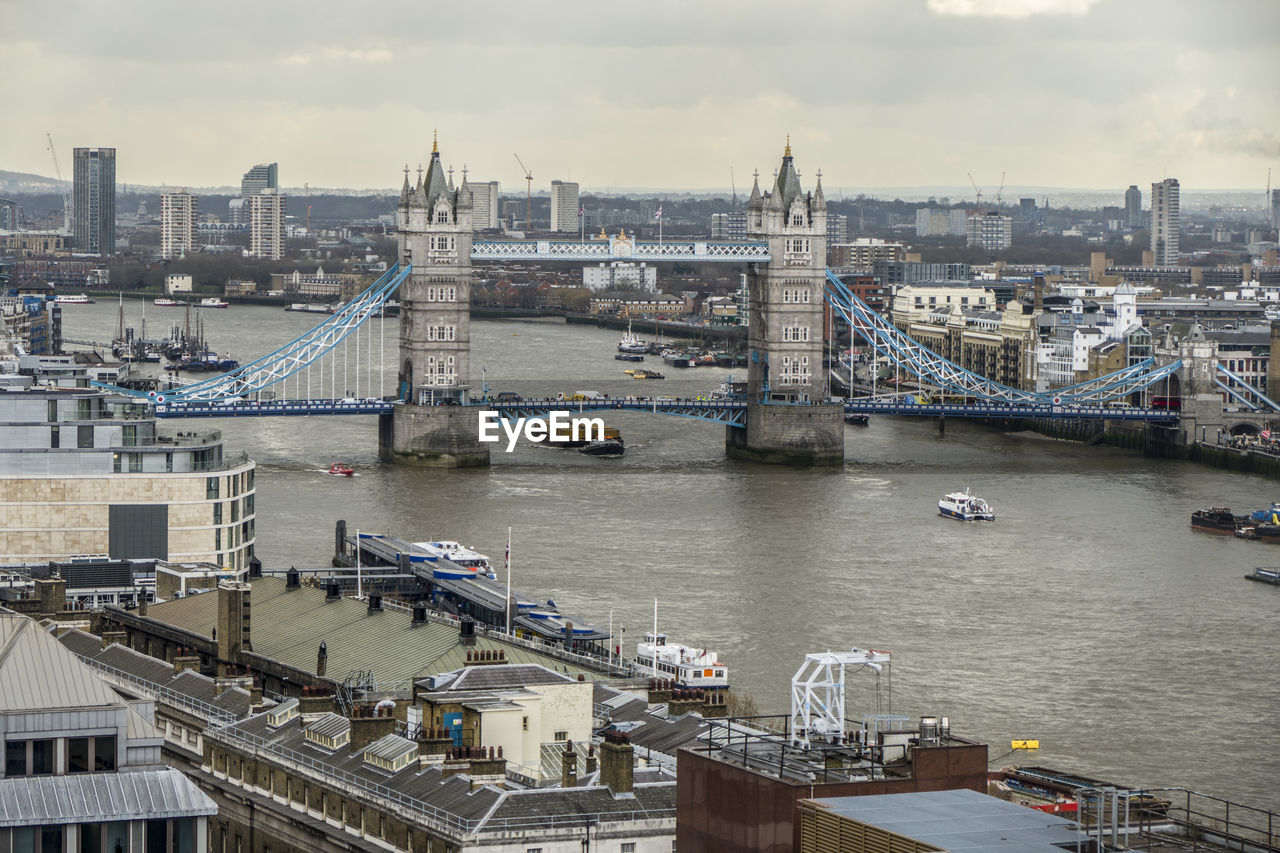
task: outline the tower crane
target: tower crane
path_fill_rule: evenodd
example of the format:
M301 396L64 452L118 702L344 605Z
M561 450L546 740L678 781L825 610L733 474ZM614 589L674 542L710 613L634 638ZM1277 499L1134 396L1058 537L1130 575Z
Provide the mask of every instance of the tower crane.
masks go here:
M736 183L734 179L733 167L730 165L731 179L732 203L734 210L737 210Z
M972 186L974 187L976 195L976 206L980 208L981 206L982 194L981 190L977 186L973 178L971 173L967 173Z
M70 234L71 229L71 206L70 191L65 187L58 160L56 154L56 150L50 133L46 133L48 144L48 148L53 158L56 177L59 184L64 204L64 230Z
M524 172L527 184L526 222L526 230L532 231L531 220L531 190L532 176L530 171L523 163L517 154L513 155Z
M997 192L996 198L997 206L1000 206L1002 202L1002 193L1005 182L1005 177L1007 173L1002 171L1001 181L1000 186Z

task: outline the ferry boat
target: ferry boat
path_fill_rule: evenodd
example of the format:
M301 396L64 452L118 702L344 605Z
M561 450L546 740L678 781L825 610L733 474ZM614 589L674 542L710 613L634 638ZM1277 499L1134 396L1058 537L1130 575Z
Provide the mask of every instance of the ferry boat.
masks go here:
M443 558L455 564L469 569L492 580L496 580L496 575L490 565L488 557L462 545L455 541L445 540L426 542L414 542L412 545L426 552L430 557Z
M153 305L160 307L176 307L183 303L168 297L159 297L154 300Z
M669 642L666 634L646 631L642 642L637 644L634 662L641 673L647 673L656 678L672 679L680 686L686 688L728 688L727 667L719 661L717 653L703 649L696 649L679 644Z
M217 297L206 297L201 300L198 307L213 308L228 308L230 303Z
M1193 512L1191 516L1191 525L1197 529L1228 534L1233 534L1240 526L1241 519L1237 518L1227 507L1213 507Z
M1246 579L1276 585L1280 585L1280 569L1276 568L1256 568L1251 574L1245 576Z
M69 294L57 295L54 300L55 303L60 305L71 304L93 304L94 301L86 294Z
M349 477L353 476L355 472L353 468L341 462L333 462L327 472L332 475L348 476Z
M954 492L946 494L938 503L939 513L945 517L968 521L976 520L983 521L995 521L995 513L985 500L975 496L967 488L962 492Z

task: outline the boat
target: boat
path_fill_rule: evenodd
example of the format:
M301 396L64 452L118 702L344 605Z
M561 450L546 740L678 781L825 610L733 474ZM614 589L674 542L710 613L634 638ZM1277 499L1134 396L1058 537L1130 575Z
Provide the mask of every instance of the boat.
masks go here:
M284 310L293 312L334 314L333 306L328 304L306 303L291 303L285 306Z
M461 545L458 541L440 540L439 541L415 542L412 545L426 552L430 558L442 558L456 565L469 569L474 573L481 575L495 581L497 577L492 569L487 556Z
M1251 513L1245 520L1260 523L1280 525L1280 502L1273 502L1266 510L1257 510Z
M687 368L691 366L691 360L687 355L678 351L669 349L664 351L660 354L664 362L671 366L679 368Z
M869 415L865 413L849 412L844 414L844 423L857 426L867 426L869 423Z
M716 652L703 649L697 649L670 642L666 634L646 631L642 642L637 644L634 662L638 670L659 679L671 679L682 688L728 688L727 667L719 660Z
M1276 585L1280 585L1280 568L1257 568L1250 574L1245 576L1246 579Z
M1212 532L1229 533L1235 533L1240 526L1241 519L1237 518L1227 507L1212 507L1193 512L1191 516L1191 525L1195 528Z
M198 307L213 308L228 308L230 303L217 297L206 297L201 300Z
M630 317L628 315L628 327L626 332L620 340L617 346L618 351L622 353L635 353L642 354L648 351L648 343L638 338L632 333Z
M347 477L353 476L355 472L354 468L340 462L333 462L328 470L328 473L334 475L349 476Z
M578 448L579 452L584 454L602 457L619 457L625 454L625 445L618 428L605 427L603 440L589 441L583 446Z
M995 514L993 510L984 499L972 495L967 487L963 492L953 492L946 495L938 503L939 513L945 517L968 521L978 520L983 521L995 521Z
M614 355L615 360L630 362L644 362L644 355L633 353L628 353L620 352Z
M65 294L56 296L54 302L61 305L70 304L93 304L94 301L86 294Z
M153 305L160 307L178 307L181 303L176 300L166 297L159 297L154 300Z
M664 375L656 371L641 369L630 369L623 372L635 379L665 379Z
M989 793L1033 809L1053 813L1078 811L1080 793L1112 788L1126 793L1130 817L1134 819L1154 819L1166 817L1172 804L1169 800L1120 784L1094 779L1070 772L1044 767L1014 765L1003 768L989 775Z

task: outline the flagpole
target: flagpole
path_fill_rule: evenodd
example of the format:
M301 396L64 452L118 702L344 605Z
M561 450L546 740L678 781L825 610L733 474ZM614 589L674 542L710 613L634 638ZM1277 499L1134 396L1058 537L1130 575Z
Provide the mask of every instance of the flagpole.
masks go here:
M506 630L509 636L512 632L511 615L510 611L511 593L511 562L510 558L511 544L511 526L508 529L508 538L506 552L507 586L505 609L505 614Z
M360 532L357 528L356 533L356 541L355 541L357 561L357 600L363 600L362 589L362 566L360 546Z
M655 678L658 676L657 664L658 630L658 600L655 596L654 603L654 622L652 642L653 655L652 656L652 671Z

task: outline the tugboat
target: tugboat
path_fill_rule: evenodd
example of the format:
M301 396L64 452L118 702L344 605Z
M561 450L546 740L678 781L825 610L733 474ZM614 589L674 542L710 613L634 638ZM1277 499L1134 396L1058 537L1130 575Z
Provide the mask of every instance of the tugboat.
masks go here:
M350 477L354 475L355 469L341 462L333 462L329 468L327 473L334 475L345 476Z
M648 352L648 343L638 338L632 333L630 316L628 316L628 327L627 332L623 335L618 344L617 348L620 353L641 354Z
M625 446L619 430L617 428L605 427L603 440L589 442L584 446L578 448L579 452L589 455L601 457L615 458L624 455Z
M1229 534L1234 534L1243 520L1232 514L1228 507L1213 507L1195 511L1191 516L1191 526L1201 530Z
M963 492L953 492L946 495L938 503L939 512L941 516L967 521L995 521L995 512L984 499L973 496L967 487Z

